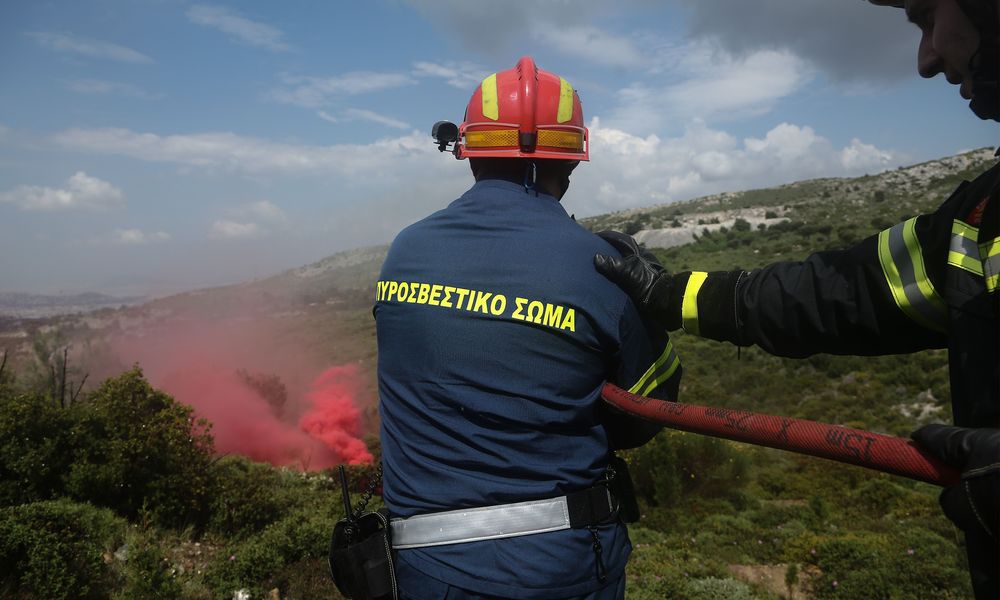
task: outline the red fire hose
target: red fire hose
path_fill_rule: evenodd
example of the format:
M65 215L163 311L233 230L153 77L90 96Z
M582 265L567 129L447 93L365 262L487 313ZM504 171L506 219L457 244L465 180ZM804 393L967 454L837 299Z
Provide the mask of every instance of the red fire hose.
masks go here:
M949 486L959 482L960 472L919 449L913 442L902 438L812 421L786 417L760 414L738 409L706 407L661 400L635 395L609 383L601 390L604 400L623 411L664 424L670 428L815 456L852 464L942 486Z

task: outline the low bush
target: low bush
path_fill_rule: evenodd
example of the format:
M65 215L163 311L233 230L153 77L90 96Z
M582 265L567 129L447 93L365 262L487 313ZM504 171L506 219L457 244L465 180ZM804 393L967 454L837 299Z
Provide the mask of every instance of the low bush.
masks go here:
M211 566L205 578L207 584L219 598L229 599L235 590L247 589L253 597L260 597L274 586L284 593L290 582L287 567L301 561L321 559L327 556L330 536L335 523L335 516L329 512L318 510L303 510L289 515L264 529L260 534L240 543L227 547Z
M43 598L47 600L92 599L108 598L116 586L118 577L110 565L115 551L124 541L127 523L109 510L63 499L0 508L0 597L16 599Z
M37 394L19 393L4 385L0 390L0 506L14 505L50 499L62 493L64 476L69 470L73 459L69 431L73 420L67 411L56 406L52 400Z
M213 444L205 424L194 419L192 409L151 386L137 367L117 377L107 380L84 400L71 407L73 421L69 434L73 449L73 461L65 477L65 492L72 497L110 508L127 517L135 517L144 506L148 506L152 518L158 525L183 526L200 521L206 512L210 485L209 465Z

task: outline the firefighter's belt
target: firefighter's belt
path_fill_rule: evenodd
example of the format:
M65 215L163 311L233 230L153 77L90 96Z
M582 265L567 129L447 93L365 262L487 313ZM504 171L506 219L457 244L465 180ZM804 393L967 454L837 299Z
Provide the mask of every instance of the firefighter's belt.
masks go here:
M405 549L471 542L535 534L574 528L581 528L609 522L617 517L618 506L606 484L602 483L588 489L555 498L473 508L459 509L392 519L390 524L393 549Z

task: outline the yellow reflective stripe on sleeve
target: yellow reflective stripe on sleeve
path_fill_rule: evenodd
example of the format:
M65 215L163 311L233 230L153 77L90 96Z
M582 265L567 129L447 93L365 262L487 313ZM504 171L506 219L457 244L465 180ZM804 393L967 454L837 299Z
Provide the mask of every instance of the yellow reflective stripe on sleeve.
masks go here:
M481 85L482 97L482 112L485 117L494 120L498 120L499 116L497 81L496 82L497 73L493 74L484 79Z
M573 101L574 91L571 85L564 79L560 77L560 91L559 102L557 112L557 123L564 123L572 119L574 105Z
M1000 237L987 241L980 245L980 251L986 284L987 291L992 293L996 291L1000 282Z
M695 335L699 335L697 296L700 289L707 278L707 272L694 271L690 275L684 291L682 305L682 324L685 331Z
M671 341L668 339L667 343L662 353L647 370L643 375L628 391L634 394L646 395L672 376L676 370L680 363L679 358L674 349Z
M939 331L945 331L944 323L946 319L945 304L934 288L927 275L919 241L915 232L916 217L881 232L878 237L878 249L879 259L883 272L896 304L907 316L925 327Z
M911 218L904 223L903 237L913 265L913 271L919 290L926 300L936 309L943 312L946 308L943 300L937 293L926 271L920 243L915 231L916 218Z
M664 382L670 379L680 365L679 355L674 354L672 359L667 366L667 369L661 374L657 376L641 391L639 395L647 396Z
M948 264L967 271L975 275L983 276L983 266L977 241L979 232L977 228L973 227L962 221L957 219L953 221L951 242L947 262Z

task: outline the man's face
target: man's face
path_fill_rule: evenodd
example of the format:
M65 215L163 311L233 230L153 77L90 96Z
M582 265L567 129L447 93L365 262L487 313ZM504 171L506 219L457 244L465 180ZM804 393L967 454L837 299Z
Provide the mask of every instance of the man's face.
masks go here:
M906 0L905 7L908 19L921 29L922 35L918 52L918 70L921 76L929 78L943 72L948 82L960 86L960 95L966 99L972 99L972 72L970 61L979 47L980 39L978 30L961 9L956 0Z

